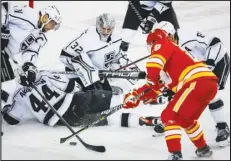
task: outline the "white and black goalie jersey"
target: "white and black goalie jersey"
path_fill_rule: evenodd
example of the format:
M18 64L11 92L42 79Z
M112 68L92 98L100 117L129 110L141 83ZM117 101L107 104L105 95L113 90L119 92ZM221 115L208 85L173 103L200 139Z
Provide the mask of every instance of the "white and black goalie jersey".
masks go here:
M8 5L6 9L3 4L2 6L1 25L3 25L7 27L10 31L10 35L9 42L8 46L5 48L5 52L13 59L14 59L16 55L21 54L22 56L22 62L19 63L30 62L35 63L37 57L40 49L42 47L47 43L47 39L44 33L42 33L38 27L39 13L38 11L27 6L23 5L13 5L12 3L8 3Z
M119 54L119 47L121 43L121 35L119 35L115 30L110 37L108 42L104 42L100 40L100 35L97 30L95 26L93 26L82 33L76 38L63 48L63 50L60 56L61 61L68 67L73 70L72 64L70 59L78 55L81 55L83 60L87 65L92 66L92 65L98 69L100 70L107 69L115 58L116 55Z
M3 111L7 110L7 117L5 114L4 119L10 124L15 124L28 119L29 118L36 118L42 123L51 126L55 125L59 119L56 114L54 114L47 104L43 100L34 88L28 87L21 87L13 96L13 100L14 102L10 108ZM42 95L46 98L50 105L54 107L61 116L65 113L71 104L74 93L82 90L80 86L76 82L70 84L69 79L64 76L66 75L53 75L46 72L38 73L37 78L35 84Z

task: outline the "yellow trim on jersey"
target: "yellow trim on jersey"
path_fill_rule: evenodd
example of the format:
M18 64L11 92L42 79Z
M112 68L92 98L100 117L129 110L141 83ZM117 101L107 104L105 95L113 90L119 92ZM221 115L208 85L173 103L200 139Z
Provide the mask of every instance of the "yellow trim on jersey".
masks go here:
M186 128L186 133L189 134L191 134L197 130L200 126L200 124L198 122L192 129L188 130Z
M175 105L173 109L173 111L178 112L179 109L183 102L192 90L195 88L196 82L194 82L190 84L190 87L185 90Z
M146 67L154 67L158 68L162 70L163 68L163 66L159 64L150 62L147 62L146 65Z
M191 76L191 77L184 82L184 84L190 81L200 77L209 76L214 76L216 75L212 72L209 71L205 72L200 72Z
M158 54L154 54L150 56L149 59L153 58L157 58L161 59L164 64L166 63L166 59L162 56Z
M174 125L172 126L167 126L163 129L166 131L171 130L180 130L182 128L180 126Z
M190 66L185 69L184 69L179 78L178 81L179 82L183 81L183 80L188 73L192 70L199 67L206 67L208 66L202 63L198 63L200 64L197 64Z
M193 141L196 141L197 140L203 135L203 131L201 131L199 135L193 138L189 138Z
M181 135L171 135L173 136L169 136L165 137L166 142L168 140L177 139L181 139Z
M189 67L185 69L182 73L179 78L178 83L175 87L172 88L172 91L175 92L179 91L184 84L197 78L204 77L216 77L216 75L205 66L208 66L201 63L199 64L197 64Z

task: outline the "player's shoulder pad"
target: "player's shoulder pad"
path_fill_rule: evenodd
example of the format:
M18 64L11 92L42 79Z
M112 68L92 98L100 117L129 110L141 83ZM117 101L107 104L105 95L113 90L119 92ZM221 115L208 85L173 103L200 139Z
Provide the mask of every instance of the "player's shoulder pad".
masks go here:
M10 6L9 11L10 9L9 14L11 18L22 20L19 22L23 22L28 26L30 26L35 29L37 28L38 16L39 13L36 10L25 5L16 5L11 3L9 6Z

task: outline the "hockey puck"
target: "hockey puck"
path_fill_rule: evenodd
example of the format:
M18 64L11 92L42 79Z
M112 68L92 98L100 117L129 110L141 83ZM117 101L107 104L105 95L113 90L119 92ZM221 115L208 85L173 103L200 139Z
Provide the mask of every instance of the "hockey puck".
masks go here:
M70 142L70 145L75 146L77 145L77 142Z

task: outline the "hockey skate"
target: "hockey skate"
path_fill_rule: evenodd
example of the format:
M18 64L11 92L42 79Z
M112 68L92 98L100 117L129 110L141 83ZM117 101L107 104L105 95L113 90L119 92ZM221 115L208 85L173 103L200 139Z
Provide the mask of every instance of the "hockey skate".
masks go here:
M230 131L228 125L225 123L218 123L216 127L217 127L217 134L216 141L220 147L222 147L230 145Z
M179 152L174 152L170 153L170 154L167 160L183 160L182 154L180 150Z
M205 145L203 148L199 149L198 148L195 152L198 157L210 157L213 153L208 145Z

